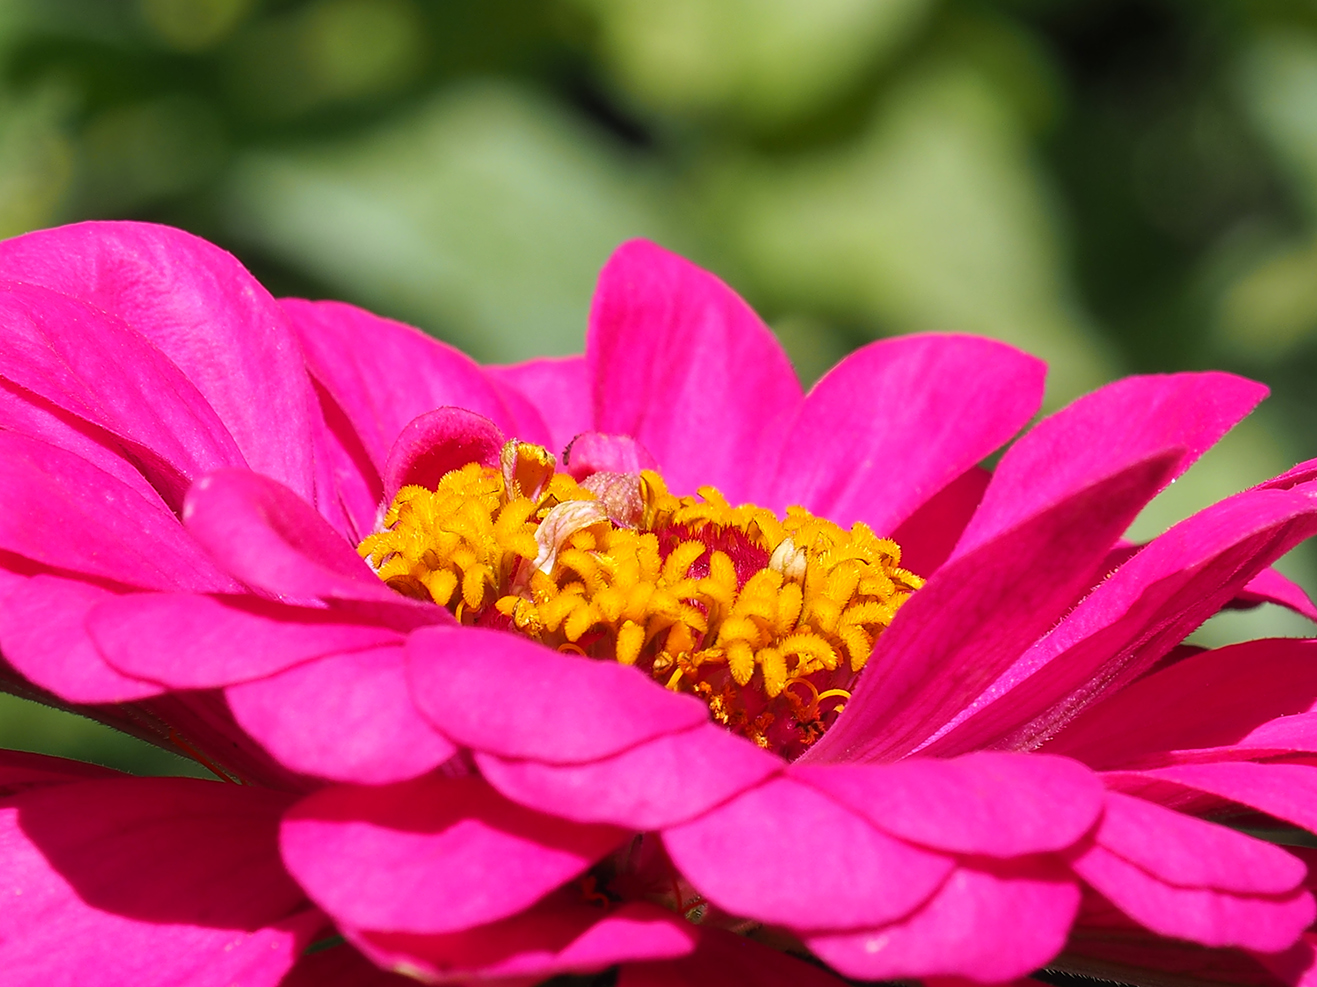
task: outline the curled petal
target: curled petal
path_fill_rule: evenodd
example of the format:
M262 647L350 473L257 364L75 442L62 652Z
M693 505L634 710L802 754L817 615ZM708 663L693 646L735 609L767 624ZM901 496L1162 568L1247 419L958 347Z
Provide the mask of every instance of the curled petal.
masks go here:
M323 609L291 607L250 597L219 597L190 594L138 594L106 597L87 617L87 626L100 653L115 668L126 674L180 689L211 688L259 678L326 654L401 643L403 636L398 630L372 623L352 621L342 613Z
M1097 844L1071 862L1076 873L1136 922L1159 934L1217 947L1236 946L1268 953L1278 952L1292 946L1317 914L1311 895L1303 890L1277 895L1246 895L1202 887L1183 887L1164 882L1138 866Z
M854 932L814 934L804 937L812 950L841 973L866 981L935 976L964 976L978 983L999 984L1019 978L1045 965L1062 950L1080 902L1080 890L1060 862L1042 856L993 865L960 864L934 896L909 917L887 926Z
M390 450L383 471L384 502L389 504L404 485L414 484L434 490L445 473L473 462L492 467L499 467L500 452L506 440L501 429L488 419L460 408L445 407L424 413L408 423L401 431Z
M200 479L188 493L183 517L189 531L226 570L245 583L285 600L330 599L397 601L397 594L385 587L347 541L320 516L312 506L285 487L267 477L249 471L222 470Z
M823 791L889 833L909 841L953 853L1008 857L1065 849L1085 835L1102 813L1104 790L1096 775L1075 761L1047 756L983 752L951 760L914 758L888 765L840 765L796 766L791 775Z
M822 930L865 928L888 923L907 914L931 896L953 869L952 858L919 849L878 831L863 818L814 789L787 778L776 778L744 793L692 821L663 831L663 844L682 873L714 904L736 914L795 929Z
M667 959L689 954L698 938L694 927L669 911L644 903L628 903L609 912L571 899L572 891L564 892L527 911L492 924L454 933L425 935L355 931L351 938L372 960L389 969L404 971L423 979L475 981L517 977L547 978L555 975L598 971L621 962Z
M1226 828L1168 810L1144 800L1108 791L1104 816L1095 836L1096 843L1163 882L1184 888L1200 887L1252 895L1284 894L1297 888L1307 872L1304 863L1277 847Z
M448 760L457 749L428 725L411 702L405 677L403 650L400 642L390 646L329 655L270 676L227 688L225 694L236 721L289 769L325 778L368 784L384 784L416 777Z
M479 628L424 628L409 636L407 647L413 696L422 713L445 735L462 746L503 757L562 764L584 763L614 755L659 736L691 729L708 721L708 710L698 699L662 689L634 667L561 654L510 634Z
M504 795L526 806L580 822L609 822L639 831L657 830L690 819L756 784L783 767L781 761L717 725L707 723L692 730L661 736L610 757L583 764L558 765L477 754L476 762L483 776Z
M482 925L515 915L579 874L626 839L626 832L607 826L575 824L524 809L506 800L478 777L446 778L430 775L411 781L376 787L334 786L311 795L285 814L279 841L287 868L317 903L338 921L352 927L392 932L447 933Z

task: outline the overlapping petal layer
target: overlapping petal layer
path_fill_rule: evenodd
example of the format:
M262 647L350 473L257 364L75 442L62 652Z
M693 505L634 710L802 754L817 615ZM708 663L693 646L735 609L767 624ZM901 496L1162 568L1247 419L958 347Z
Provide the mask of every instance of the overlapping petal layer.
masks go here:
M856 352L804 396L771 332L724 283L651 243L624 244L602 274L583 357L488 369L409 328L342 304L272 300L230 256L184 233L140 224L87 224L0 243L0 321L0 647L8 664L48 696L149 735L265 787L116 778L51 762L0 756L0 866L33 889L0 942L0 961L37 984L61 934L78 940L63 969L80 982L203 982L395 984L362 960L432 978L524 982L622 964L619 984L838 983L829 973L725 930L764 924L764 941L805 947L844 976L950 983L1015 981L1062 952L1097 956L1085 929L1118 929L1126 960L1154 942L1208 949L1297 985L1310 967L1313 902L1297 855L1193 816L1229 810L1309 829L1317 823L1317 686L1308 642L1260 642L1194 655L1175 647L1218 608L1265 599L1317 614L1269 564L1317 527L1311 463L1199 514L1141 548L1118 540L1140 507L1252 408L1265 389L1224 373L1135 378L1107 387L1032 428L990 471L978 465L1028 422L1041 402L1042 365L1001 343L938 334L885 341ZM725 730L706 704L621 664L562 653L510 631L508 619L460 614L391 591L355 551L399 488L474 462L497 469L505 440L546 444L574 477L656 468L678 494L705 486L779 510L798 503L839 523L863 522L902 543L902 562L928 580L890 620L830 729L795 763ZM297 956L331 919L351 943Z

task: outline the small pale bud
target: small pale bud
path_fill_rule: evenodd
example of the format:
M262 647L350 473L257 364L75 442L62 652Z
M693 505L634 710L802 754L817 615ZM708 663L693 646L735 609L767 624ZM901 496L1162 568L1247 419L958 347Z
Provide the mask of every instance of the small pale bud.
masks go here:
M776 548L773 552L768 563L769 568L782 574L786 580L794 582L803 582L806 573L807 561L807 552L802 548L797 548L794 542L790 537L786 537Z

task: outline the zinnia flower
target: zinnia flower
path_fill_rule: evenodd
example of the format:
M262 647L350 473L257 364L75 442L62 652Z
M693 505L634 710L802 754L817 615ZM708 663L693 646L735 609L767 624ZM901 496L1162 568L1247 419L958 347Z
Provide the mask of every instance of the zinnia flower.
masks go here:
M1204 818L1234 813L1241 827L1317 826L1316 641L1262 641L1196 654L1182 640L1219 608L1271 599L1313 616L1312 603L1269 564L1317 529L1316 461L1209 508L1141 547L1120 540L1140 508L1258 403L1264 387L1221 372L1127 378L1082 399L1024 433L990 473L977 464L1014 437L1041 405L1042 364L998 342L946 334L881 341L850 355L805 396L767 328L722 282L650 243L625 244L602 272L583 357L487 369L411 329L339 303L276 302L226 253L176 230L135 224L83 224L0 243L0 642L15 688L37 692L171 745L245 785L98 776L49 760L11 762L14 791L0 807L0 965L35 982L230 983L252 949L243 984L337 975L347 984L388 977L360 960L429 980L529 982L620 965L619 984L837 983L835 976L1011 982L1048 963L1132 979L1218 970L1224 983L1299 983L1313 965L1313 904L1301 855ZM301 952L329 921L351 945Z

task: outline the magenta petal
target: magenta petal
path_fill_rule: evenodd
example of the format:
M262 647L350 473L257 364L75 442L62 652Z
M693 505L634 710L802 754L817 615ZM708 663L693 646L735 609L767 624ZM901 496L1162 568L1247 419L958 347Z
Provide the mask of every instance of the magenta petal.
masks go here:
M759 987L844 987L845 982L816 966L742 936L707 926L699 927L699 947L690 956L662 963L627 963L619 971L617 987L727 987L732 984Z
M1248 606L1263 603L1272 603L1286 607L1313 621L1317 621L1317 606L1303 588L1273 568L1268 567L1253 577L1237 595L1235 602Z
M124 777L120 772L94 764L24 751L0 750L0 798L7 798L29 789L92 779Z
M551 451L560 456L573 437L594 427L590 382L584 355L561 358L541 358L514 365L485 367L484 371L492 379L519 392L536 408L549 430Z
M963 708L967 696L977 695L1006 668L1094 582L1106 552L1181 455L1172 450L1135 464L1068 496L1017 527L942 566L906 604L880 638L842 718L803 756L806 761L890 760L916 748L936 728L952 719Z
M222 470L201 479L188 492L183 518L189 532L227 571L247 584L284 599L304 600L308 598L395 601L399 598L381 582L352 547L311 506L287 488L263 475L241 470Z
M532 909L496 923L454 933L428 935L356 932L351 939L381 966L418 972L427 979L487 981L515 977L533 977L536 983L555 974L596 972L621 962L666 959L686 955L695 948L697 929L673 913L646 903L628 903L609 913L583 903L558 900L570 896L571 892L554 897Z
M139 471L138 467L124 458L124 446L112 433L28 391L0 378L0 427L7 429L73 453L122 482L147 500L163 504L160 494Z
M407 648L414 699L424 715L452 740L471 749L508 758L535 760L552 764L581 763L615 755L648 740L694 728L708 721L708 710L697 698L665 690L636 669L611 662L565 655L507 633L481 629L436 627L419 629L408 638ZM490 702L491 689L497 689L497 702Z
M313 497L313 463L316 435L315 400L303 363L303 354L279 306L233 256L208 242L177 229L143 223L91 222L31 233L0 244L0 273L6 279L40 285L82 300L122 320L154 343L185 374L218 415L252 469L280 480L302 496Z
M1048 746L1046 750L1075 757L1099 769L1154 766L1167 763L1165 752L1226 747L1237 744L1257 728L1275 718L1317 709L1317 642L1283 639L1254 641L1193 655L1139 680L1078 716Z
M25 580L0 601L0 650L11 665L33 683L69 701L81 703L127 702L160 694L163 690L158 684L123 674L108 664L84 626L89 613L99 605L118 599L114 593L89 583L47 575L40 575Z
M505 431L516 435L515 420L497 389L475 362L459 351L414 328L341 302L282 299L280 303L303 346L310 370L347 415L375 467L382 474L391 447L404 427L419 416L443 406L461 407L495 422Z
M184 531L173 514L159 500L151 500L75 454L13 432L0 430L0 543L0 548L53 568L82 573L120 583L151 588L223 591L237 588L235 583L216 569Z
M230 687L224 692L237 722L279 761L292 770L334 780L380 785L416 777L449 759L457 750L423 720L411 702L406 683L403 647L397 645L328 656L261 679Z
M901 549L900 565L926 578L946 561L981 500L992 474L981 466L974 466L934 495L898 526L891 535Z
M798 380L774 336L743 300L715 276L650 242L637 240L619 246L601 273L591 309L586 355L593 386L594 430L629 435L641 442L657 459L673 493L692 493L706 483L717 487L734 503L748 497L755 474L776 459L785 427L802 399Z
M1260 764L1244 762L1226 762L1178 765L1159 769L1106 776L1109 784L1116 779L1122 782L1147 781L1167 782L1252 808L1310 831L1317 830L1317 767L1297 764Z
M1064 867L1049 858L1033 858L992 866L962 864L956 868L938 892L911 916L889 926L852 932L815 934L804 937L811 950L844 975L868 981L957 974L981 983L1002 983L1024 976L1048 963L1062 950L1080 902L1080 890Z
M871 344L846 357L811 389L787 436L774 480L761 489L769 504L779 510L796 503L845 526L860 520L887 536L937 492L1015 435L1034 415L1042 403L1045 363L999 342L971 336L934 334L907 336Z
M626 832L612 827L574 824L515 806L478 778L443 778L434 775L384 787L334 786L306 798L286 813L281 831L282 854L289 870L327 912L348 926L382 931L440 933L462 930L515 915L583 871L626 839Z
M1201 887L1180 887L1162 881L1098 844L1071 862L1073 869L1086 881L1131 918L1160 935L1193 941L1208 946L1235 946L1266 952L1277 952L1291 946L1317 914L1311 895L1303 890L1276 896L1247 896Z
M638 474L643 470L659 470L658 463L645 447L631 437L622 435L609 435L597 432L587 432L576 435L564 450L562 464L578 481L596 472L605 472Z
M1252 410L1267 393L1267 387L1227 373L1212 372L1124 378L1081 398L1033 428L1003 456L979 508L953 553L953 559L964 555L1035 512L1127 464L1147 458L1150 454L1176 446L1184 451L1178 463L1164 479L1167 484Z
M307 910L305 897L283 870L277 853L276 826L286 798L263 790L188 779L118 778L34 789L6 801L0 812L0 852L4 860L5 907L0 910L0 964L6 984L44 986L55 983L173 987L183 983L222 987L233 982L274 987L324 918Z
M689 819L757 784L783 766L781 761L711 722L694 729L659 737L608 758L579 765L556 765L477 754L476 762L483 776L505 796L531 808L581 822L609 822L639 831L657 830Z
M1065 849L1087 833L1102 812L1105 791L1094 773L1073 760L1040 755L981 752L950 760L915 758L887 765L840 765L796 766L790 776L821 790L892 835L939 850L996 857L1009 857Z
M735 914L795 929L851 929L885 924L912 911L934 892L954 867L951 858L921 850L879 832L864 819L816 790L787 778L778 778L745 792L694 821L665 830L662 842L680 871L713 903Z
M928 748L941 755L992 745L1026 750L1037 746L1088 705L1128 684L1226 603L1263 567L1317 530L1317 502L1300 491L1248 490L1195 514L1152 541L1109 576L1053 630L1029 650L969 707L963 721Z
M190 481L218 467L246 465L233 439L204 398L176 366L147 339L114 318L72 298L32 285L12 284L0 289L0 318L6 329L0 336L0 367L7 380L107 430L124 442L124 455L136 462L170 505L177 508Z
M288 607L248 597L224 598L184 594L135 594L109 598L90 613L87 626L101 654L116 668L131 675L183 689L223 686L266 676L312 658L329 654L402 643L402 633L384 626L352 622L334 611Z
M1180 887L1203 887L1246 894L1285 894L1298 886L1306 874L1304 864L1278 847L1244 835L1233 830L1172 811L1144 800L1108 791L1106 811L1095 837L1097 843L1158 879Z
M444 474L472 462L498 467L500 451L506 441L503 433L495 423L484 417L457 407L444 407L423 414L405 425L389 453L382 475L385 504L389 504L403 486L413 484L434 490Z

